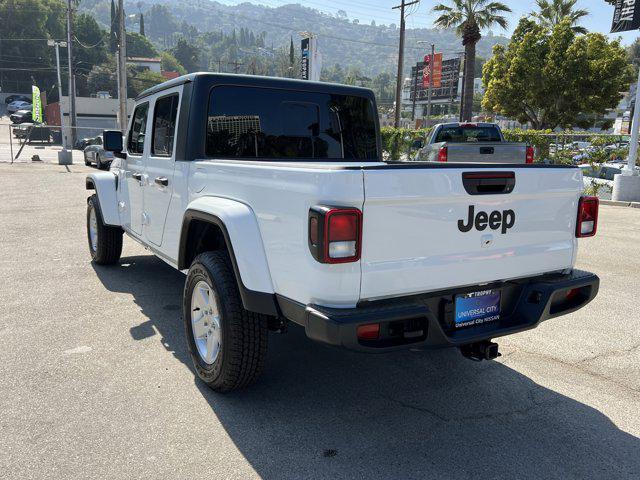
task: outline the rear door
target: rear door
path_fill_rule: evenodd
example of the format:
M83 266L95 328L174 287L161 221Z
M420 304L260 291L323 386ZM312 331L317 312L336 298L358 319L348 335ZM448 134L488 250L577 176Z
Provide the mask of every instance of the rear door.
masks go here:
M426 292L528 276L572 268L576 244L575 229L578 201L582 189L581 172L575 168L472 168L405 166L388 166L381 168L364 170L365 200L363 216L362 274L361 299L370 299Z
M151 132L149 152L146 162L144 197L145 217L144 234L148 241L158 246L162 244L164 227L173 189L173 178L175 162L175 135L178 118L178 111L182 86L163 91L153 102L153 111L151 115Z

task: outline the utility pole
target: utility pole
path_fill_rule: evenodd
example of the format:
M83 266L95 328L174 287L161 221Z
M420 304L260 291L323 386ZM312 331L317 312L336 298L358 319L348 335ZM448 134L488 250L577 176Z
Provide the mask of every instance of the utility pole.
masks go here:
M118 69L118 88L119 108L120 128L124 135L126 131L128 119L127 114L127 89L126 66L126 42L125 19L123 0L119 0L118 4L119 14L118 18L119 22L118 35L119 39L118 46L118 57L117 61Z
M416 70L414 80L413 90L412 111L412 121L415 121L415 115L417 96L418 79L419 71L419 61L416 65Z
M234 67L234 73L237 74L239 73L239 66L245 65L243 63L238 61L238 60L233 61L235 62L228 62L228 65L233 65Z
M401 0L401 4L391 8L394 9L400 9L400 27L399 50L396 91L395 100L396 104L395 109L394 125L397 129L400 125L401 97L403 82L403 70L405 26L405 7L419 3L420 0L414 0L405 4L405 0Z
M68 63L69 75L68 88L69 110L71 137L71 144L75 144L76 111L75 86L75 76L73 59L72 36L72 0L67 0L67 43Z
M431 43L431 53L429 65L429 79L428 92L427 115L427 127L429 126L431 114L432 106L432 96L434 79L434 75L435 45Z
M67 46L67 42L59 42L52 40L48 40L48 46L55 46L57 70L57 83L59 99L58 100L60 120L61 137L63 149L61 155L59 155L59 163L62 164L70 163L71 157L70 153L67 150L67 138L64 126L64 117L62 107L62 93L61 74L59 48L60 46L65 47Z

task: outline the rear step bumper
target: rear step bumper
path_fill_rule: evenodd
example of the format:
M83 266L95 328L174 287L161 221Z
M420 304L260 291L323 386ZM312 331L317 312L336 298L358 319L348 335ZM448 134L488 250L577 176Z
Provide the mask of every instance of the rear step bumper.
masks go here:
M303 326L308 337L314 340L359 351L372 352L383 352L407 348L430 348L457 347L534 328L542 321L573 312L583 307L597 295L600 279L593 273L575 270L569 274L554 274L420 295L363 303L356 308L342 309L300 304L283 297L278 297L280 307L285 317ZM453 318L453 304L455 295L489 289L499 289L502 295L500 319L492 322L456 329ZM359 339L357 335L358 326L380 323L379 339L374 340Z

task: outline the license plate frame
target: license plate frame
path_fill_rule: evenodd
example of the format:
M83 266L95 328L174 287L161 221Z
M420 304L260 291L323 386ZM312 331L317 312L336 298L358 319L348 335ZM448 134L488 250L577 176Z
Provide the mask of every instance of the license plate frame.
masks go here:
M454 322L455 328L464 328L500 320L501 308L501 290L497 289L488 289L484 290L471 292L456 295L454 299Z

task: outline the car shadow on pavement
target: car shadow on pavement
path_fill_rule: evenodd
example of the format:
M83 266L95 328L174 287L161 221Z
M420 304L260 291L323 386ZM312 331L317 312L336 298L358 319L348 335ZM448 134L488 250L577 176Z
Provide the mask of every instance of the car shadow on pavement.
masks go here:
M340 478L387 478L391 479L462 478L640 478L640 439L623 431L598 410L535 383L530 378L500 362L475 363L464 359L454 350L367 355L331 348L308 340L302 329L292 325L286 335L270 335L268 366L258 383L245 390L225 395L213 393L199 380L194 382L241 453L262 479ZM180 312L184 276L151 255L123 258L118 268L93 267L108 290L131 293L149 321L130 330L134 339L145 338L160 331L162 344L190 369ZM545 359L538 359L538 368L546 369ZM566 379L566 390L573 387Z

